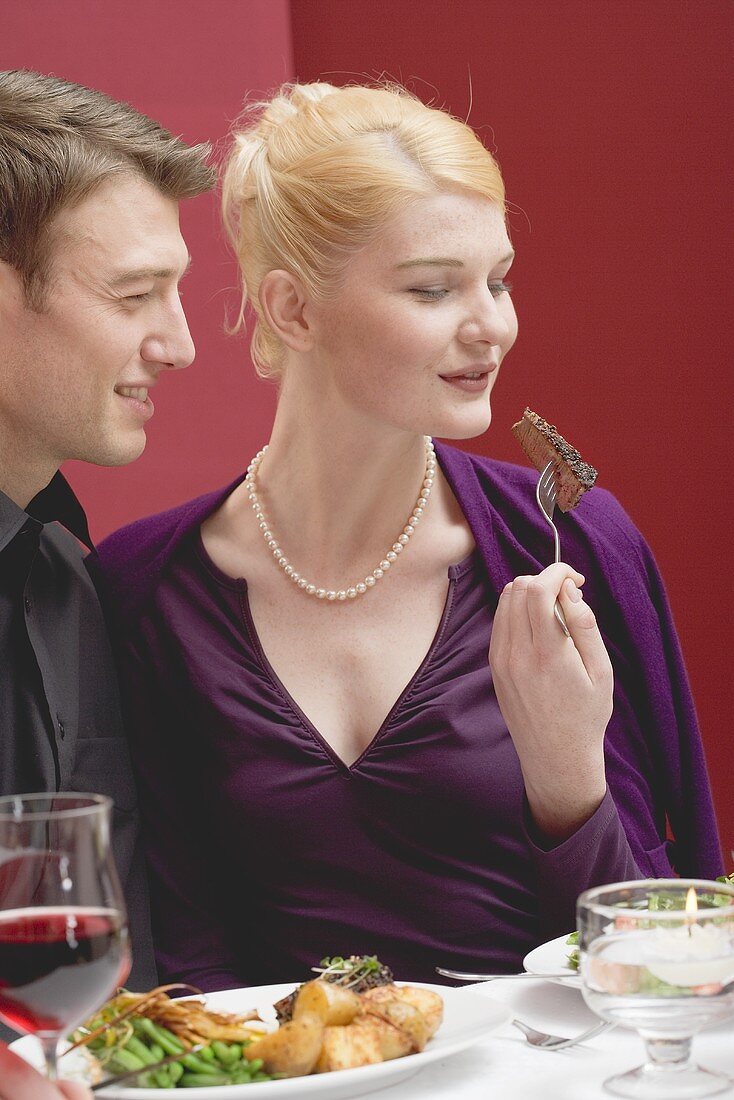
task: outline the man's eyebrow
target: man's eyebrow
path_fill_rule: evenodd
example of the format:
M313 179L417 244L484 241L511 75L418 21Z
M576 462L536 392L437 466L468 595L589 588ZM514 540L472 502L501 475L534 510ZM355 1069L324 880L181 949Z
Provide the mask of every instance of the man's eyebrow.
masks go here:
M178 276L177 268L162 268L144 267L120 272L110 280L110 286L117 287L140 281L152 279L165 279ZM179 278L183 278L190 270L192 261L189 255L186 266Z
M463 261L455 257L424 257L406 261L395 266L399 269L403 269L421 266L437 266L459 268L464 266ZM512 261L515 255L514 251L510 251L507 255L501 258L494 266L499 266Z

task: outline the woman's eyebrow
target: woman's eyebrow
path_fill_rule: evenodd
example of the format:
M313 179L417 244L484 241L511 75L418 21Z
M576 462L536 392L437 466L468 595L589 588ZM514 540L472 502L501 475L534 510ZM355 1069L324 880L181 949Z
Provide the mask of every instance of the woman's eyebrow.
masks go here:
M464 262L458 258L440 257L423 257L402 262L396 265L396 269L402 269L420 266L438 266L459 268L464 266ZM509 253L496 262L495 266L500 266L510 262L514 259L515 255L514 251L510 251Z
M444 257L429 257L427 258L419 258L402 262L396 265L396 268L401 269L419 266L439 266L460 267L464 266L463 261L454 258Z

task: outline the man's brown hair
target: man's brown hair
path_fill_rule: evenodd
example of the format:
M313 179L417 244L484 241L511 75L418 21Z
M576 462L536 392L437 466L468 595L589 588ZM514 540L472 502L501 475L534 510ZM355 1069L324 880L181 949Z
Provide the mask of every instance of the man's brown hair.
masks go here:
M26 70L0 72L0 258L14 267L22 276L27 299L34 308L41 308L51 252L50 222L62 207L80 202L103 181L118 172L134 172L174 201L192 197L213 188L217 173L205 162L211 148L205 144L190 146L129 105L78 84Z

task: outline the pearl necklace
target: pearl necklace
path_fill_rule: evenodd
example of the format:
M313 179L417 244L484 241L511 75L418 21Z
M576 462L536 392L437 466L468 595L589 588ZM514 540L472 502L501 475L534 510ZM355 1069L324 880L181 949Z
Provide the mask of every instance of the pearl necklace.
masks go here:
M274 535L270 524L265 515L257 494L257 476L260 465L267 450L267 445L257 453L248 467L245 482L250 502L257 518L260 531L277 564L297 587L309 596L328 601L353 599L366 593L384 576L407 546L428 502L434 481L436 462L434 447L431 437L425 436L426 464L421 490L414 506L400 535L376 568L361 581L347 588L336 590L326 589L310 582L295 570L283 553Z

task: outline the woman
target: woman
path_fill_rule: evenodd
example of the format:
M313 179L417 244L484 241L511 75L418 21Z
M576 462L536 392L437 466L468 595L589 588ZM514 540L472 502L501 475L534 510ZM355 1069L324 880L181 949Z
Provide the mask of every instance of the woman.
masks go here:
M244 301L257 315L252 348L258 369L279 382L278 408L269 444L233 486L117 533L100 550L113 602L147 828L161 974L208 989L297 978L325 954L376 953L402 978L430 980L435 965L513 971L532 945L573 926L576 895L593 883L671 873L665 817L675 831L677 870L711 876L721 867L700 742L660 581L642 539L609 494L594 489L562 525L567 564L542 569L549 542L534 502L535 473L431 445L428 437L471 439L490 425L490 393L518 331L507 278L513 255L504 219L504 191L497 164L466 125L394 88L337 88L317 84L284 88L236 138L224 181L225 218L243 271ZM566 639L552 615L558 597L571 629Z

